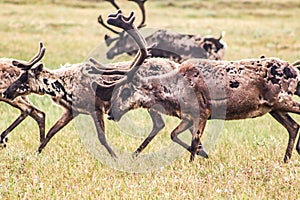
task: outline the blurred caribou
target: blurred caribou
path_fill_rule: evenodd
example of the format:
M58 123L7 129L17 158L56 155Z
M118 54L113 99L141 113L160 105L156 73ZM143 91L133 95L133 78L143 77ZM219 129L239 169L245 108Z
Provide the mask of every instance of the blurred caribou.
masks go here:
M226 45L222 40L224 33L223 31L219 38L215 38L210 36L206 36L183 34L176 33L169 31L160 29L145 38L148 44L156 43L158 45L152 49L151 52L152 57L161 57L168 58L177 62L182 62L190 58L201 58L215 60L222 60L225 53ZM105 34L105 41L107 46L109 46L114 42L116 43L107 51L106 55L108 59L112 59L116 56L121 54L126 53L131 56L135 55L138 51L138 47L130 36L123 31L119 32L111 28L107 25L104 22L101 15L98 18L98 22L103 26L112 32L119 35L113 38ZM142 19L140 23L137 27L139 29L145 27L146 16L144 4L147 0L128 0L137 3L142 13ZM117 10L119 7L114 0L105 0L110 2Z

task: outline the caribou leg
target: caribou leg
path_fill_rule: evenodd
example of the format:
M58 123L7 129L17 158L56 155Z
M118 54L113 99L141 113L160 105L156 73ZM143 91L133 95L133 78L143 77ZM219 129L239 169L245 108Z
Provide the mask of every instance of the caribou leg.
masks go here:
M49 131L46 136L46 137L42 143L39 147L38 149L38 153L41 153L44 148L53 136L64 127L77 116L78 116L78 113L74 112L72 112L72 109L67 109L63 114L61 117Z
M20 110L22 112L21 113L17 119L4 131L2 133L0 137L0 145L1 143L4 147L6 146L5 142L7 142L7 135L23 121L28 115L32 117L37 123L39 128L40 136L40 142L44 141L45 135L45 114L41 111L36 108L25 98L21 97L13 101L11 101L4 99L0 99L3 101Z
M157 133L165 127L165 124L160 114L153 110L149 110L148 112L149 112L151 119L153 123L153 127L150 133L147 137L143 142L133 154L134 159L135 158L141 153L157 134Z
M94 112L92 113L92 117L94 121L94 125L95 124L98 136L98 138L100 142L107 150L111 156L115 159L117 158L116 154L114 152L108 144L106 140L105 133L104 118L103 120L104 115L102 111L101 110L96 108Z
M206 125L207 120L202 120L200 119L198 126L197 128L197 125L194 121L194 126L192 138L191 147L191 151L190 162L192 162L193 161L198 150L199 145L201 145L201 143L200 139L203 133L204 129Z
M291 157L292 153L292 149L293 149L296 138L299 130L299 126L292 118L288 113L284 112L271 111L270 113L273 118L274 118L282 125L286 128L289 134L289 138L288 145L286 151L285 157L284 158L284 162L287 163ZM297 147L297 151L300 155L299 148L299 141L298 139Z

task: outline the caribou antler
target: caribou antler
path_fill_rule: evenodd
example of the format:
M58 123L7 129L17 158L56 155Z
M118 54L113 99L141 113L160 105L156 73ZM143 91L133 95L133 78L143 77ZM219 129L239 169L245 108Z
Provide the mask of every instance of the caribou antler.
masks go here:
M120 9L118 5L116 4L114 0L104 0L110 2L118 11Z
M139 49L139 51L134 59L134 60L130 66L129 70L121 69L123 70L108 70L96 69L96 73L99 73L110 75L121 75L125 73L124 77L115 82L105 82L104 80L103 84L98 85L98 83L93 81L92 86L97 94L97 88L99 85L102 89L114 87L117 84L122 84L132 79L132 78L135 73L139 68L146 58L150 56L145 39L144 38L139 32L137 28L135 27L133 23L135 19L134 14L132 11L129 17L124 17L120 9L116 14L112 14L108 16L108 18L107 23L114 26L121 28L129 34L135 41L138 45ZM95 69L94 68L92 73L95 73Z
M139 7L142 13L142 20L138 26L137 27L138 29L146 26L145 22L146 18L145 8L144 5L147 0L129 0L127 1L132 1L138 4Z
M89 74L93 74L110 75L124 75L130 70L126 69L120 69L116 70L115 68L99 68L99 63L101 67L103 65L94 59L92 58L90 58L89 61L93 63L96 67L92 66L91 67L88 71Z
M122 75L126 74L129 70L128 68L124 69L115 70L117 69L115 68L113 68L107 67L99 62L95 59L91 57L90 59L89 57L89 61L94 64L95 67L92 66L88 73L93 74L111 75Z
M89 73L106 75L122 75L126 74L126 79L130 80L134 74L138 69L145 59L146 58L150 56L149 51L150 51L157 45L155 43L149 47L148 48L144 38L139 32L137 28L133 25L134 20L135 20L134 14L132 11L129 17L125 17L119 9L116 14L110 14L108 17L107 23L114 26L121 28L125 31L135 40L139 47L139 51L129 68L121 69L117 69L105 68L102 64L98 63L95 59L91 58L89 60L97 66L97 68L93 68ZM109 39L109 36L105 38ZM107 84L110 85L112 84Z
M111 38L110 36L106 35L105 36L105 42L107 46L110 46L112 42L116 41L117 40L123 36L124 32L120 32L116 30L115 30L104 23L103 19L101 15L99 15L98 19L98 23L100 24L105 28L109 30L114 33L120 35L117 37ZM139 7L142 13L142 19L141 23L137 26L138 29L144 27L145 25L146 27L145 22L146 17L144 3L148 0L129 0L127 1L132 1L138 4ZM104 0L109 2L118 10L119 10L119 6L116 4L114 0ZM125 17L124 19L126 20Z
M98 19L98 23L102 25L105 28L116 34L120 35L122 32L117 31L113 29L104 23L103 19L101 15L99 15ZM104 37L107 46L110 46L111 43L119 39L120 37L111 38L110 36L106 35L105 34L105 39ZM119 10L119 6L116 4L114 0L104 0L109 2L118 10Z
M99 23L104 27L112 32L116 34L120 34L121 32L115 30L105 24L101 15L99 15L98 20ZM118 10L120 9L118 5L116 4L114 0L104 0L109 2ZM115 38L118 39L118 38L119 37ZM106 41L106 38L105 39Z
M43 42L39 42L39 50L37 54L29 61L26 63L21 62L16 60L13 60L12 63L13 65L18 67L19 68L26 70L30 69L30 68L42 59L45 53L46 49L43 44Z
M139 47L139 51L130 67L132 69L126 74L127 78L131 78L131 76L135 73L146 58L150 56L150 54L147 49L147 44L145 39L144 38L133 24L133 23L135 19L134 14L132 11L129 17L124 17L120 9L117 13L118 14L113 14L109 15L107 22L107 23L121 28L129 34L135 41L138 45Z
M107 29L116 34L120 34L121 33L113 29L105 24L101 15L99 15L98 20L99 25L100 24Z

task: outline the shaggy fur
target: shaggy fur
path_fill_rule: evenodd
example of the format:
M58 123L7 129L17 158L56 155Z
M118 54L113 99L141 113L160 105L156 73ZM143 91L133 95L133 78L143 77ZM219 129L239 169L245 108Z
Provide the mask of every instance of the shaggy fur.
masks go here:
M0 101L7 103L12 106L20 110L21 112L20 116L5 130L2 133L0 137L0 144L5 147L7 140L7 135L25 119L28 115L32 117L37 123L39 128L40 138L40 142L44 141L45 127L45 114L34 106L29 100L27 96L22 96L18 97L13 100L10 100L2 97L5 90L18 78L21 73L21 69L13 65L12 62L16 59L1 58L0 61ZM18 61L21 62L26 62L24 61Z
M300 82L299 72L297 68L285 61L275 58L262 58L260 59L251 59L236 61L213 61L201 59L195 59L189 60L181 64L179 68L161 76L149 77L144 78L137 75L132 81L121 85L117 90L111 101L111 107L109 111L109 119L119 120L127 111L141 107L181 118L181 123L171 132L171 138L191 152L191 161L193 160L200 142L200 138L203 132L208 119L218 119L233 120L258 117L263 115L269 113L280 123L286 128L289 133L289 141L284 160L286 162L290 159L295 140L300 126L290 117L289 112L300 114L300 104L292 99L294 95L300 95ZM182 132L193 126L193 136L191 147L180 140L177 136ZM295 147L300 154L300 138Z

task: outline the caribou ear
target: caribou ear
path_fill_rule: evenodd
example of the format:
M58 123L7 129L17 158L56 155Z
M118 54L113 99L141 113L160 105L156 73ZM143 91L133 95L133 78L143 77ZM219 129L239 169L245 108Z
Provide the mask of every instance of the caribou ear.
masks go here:
M91 86L94 92L95 92L95 96L99 97L101 100L106 101L110 101L111 97L112 97L113 91L115 87L115 85L108 86L104 87L105 86L100 85L96 82L94 82L96 81L92 82Z
M24 66L24 64L16 60L14 60L12 61L12 65L13 65L21 69L26 70L27 70L27 67Z
M40 63L37 65L38 66L33 69L35 75L41 74L39 73L43 70L44 64L42 63Z
M224 38L224 37L226 33L225 31L222 31L219 38L218 39L219 41Z
M292 64L292 65L298 69L300 72L300 60L297 61Z
M109 40L111 37L109 35L105 34L104 38L106 45L106 46L110 46L110 44Z

